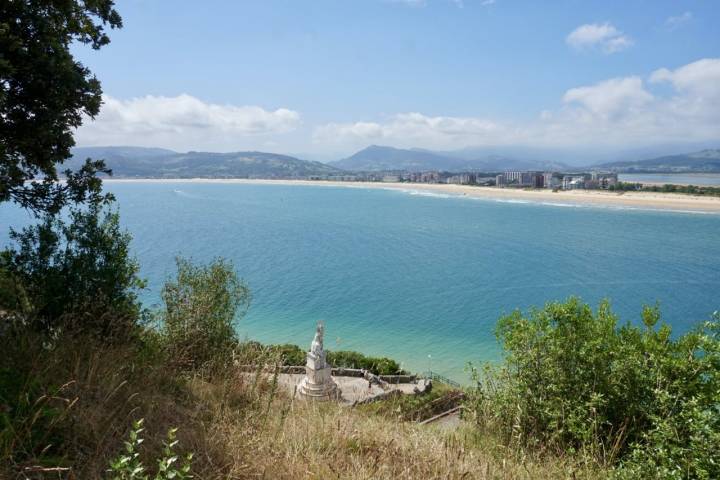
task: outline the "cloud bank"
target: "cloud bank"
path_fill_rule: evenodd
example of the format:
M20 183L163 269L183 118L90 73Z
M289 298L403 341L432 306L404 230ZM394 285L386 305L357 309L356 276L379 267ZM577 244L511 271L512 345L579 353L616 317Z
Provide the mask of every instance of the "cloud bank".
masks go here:
M365 146L369 143L381 143L401 147L415 147L447 149L486 145L524 145L556 147L591 146L639 146L674 141L720 141L720 57L696 61L672 70L663 68L650 73L647 77L631 76L610 79L593 84L569 89L562 95L560 108L543 111L535 121L524 123L503 123L480 117L430 116L415 112L395 114L380 122L331 123L315 128L313 139L316 144L346 145L353 148ZM654 92L652 87L671 86L671 94Z
M187 149L210 148L225 144L238 137L255 137L282 134L296 129L300 123L300 113L282 107L272 111L256 106L244 106L222 105L207 103L187 94L172 97L148 96L126 100L117 99L111 96L104 96L101 112L94 121L87 119L76 135L78 145L118 145L171 146Z
M126 100L105 96L100 115L93 121L88 120L77 132L77 145L133 145L165 147L180 150L202 150L223 151L253 149L276 151L348 152L375 143L401 147L418 147L432 149L451 149L488 145L516 145L544 147L636 147L673 142L720 142L720 58L707 58L674 68L661 68L645 74L614 78L568 89L559 96L557 105L539 113L534 120L522 122L502 121L484 116L453 116L416 111L394 113L377 119L359 119L349 122L331 122L302 126L300 113L286 108L271 110L256 106L239 106L211 104L189 95L172 97L148 96Z

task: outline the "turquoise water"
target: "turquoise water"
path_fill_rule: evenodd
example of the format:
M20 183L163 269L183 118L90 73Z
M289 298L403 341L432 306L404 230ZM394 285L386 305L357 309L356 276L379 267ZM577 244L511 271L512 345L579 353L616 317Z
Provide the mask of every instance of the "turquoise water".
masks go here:
M593 304L608 296L623 320L637 321L643 304L660 302L664 318L680 333L720 307L720 215L506 202L405 191L340 187L181 183L106 183L119 199L122 221L135 237L133 245L150 285L142 300L149 306L157 303L162 281L173 273L173 259L178 253L204 262L218 255L230 258L253 291L253 305L238 326L240 335L265 342L289 342L309 346L317 319L325 320L328 348L356 349L371 354L392 356L414 371L432 369L462 381L467 378L463 371L466 361L498 360L500 354L492 329L501 314L577 294ZM26 214L6 206L0 209L0 244L7 243L6 225L26 222Z
M720 174L709 173L705 174L700 173L694 174L654 174L619 174L619 180L625 182L653 183L662 184L676 184L685 185L708 186L720 186Z

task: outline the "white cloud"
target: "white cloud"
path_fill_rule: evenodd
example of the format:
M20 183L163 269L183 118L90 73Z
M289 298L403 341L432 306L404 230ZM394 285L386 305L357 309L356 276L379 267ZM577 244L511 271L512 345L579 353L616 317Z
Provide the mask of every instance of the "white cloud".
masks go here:
M315 128L313 139L317 145L342 145L346 150L380 142L397 147L416 147L442 149L454 149L471 146L494 145L523 145L557 147L572 146L601 146L616 147L645 146L675 141L720 141L720 58L700 60L674 69L661 69L651 73L646 79L640 76L615 78L567 90L562 97L560 107L541 111L536 120L523 123L501 122L479 117L430 116L419 113L396 114L378 122L332 123ZM672 88L672 93L651 92L650 87L661 82L668 83Z
M627 77L607 80L594 85L569 89L563 96L564 103L576 103L582 105L585 109L594 114L607 118L623 114L627 114L652 101L653 96L644 89L642 79L638 77Z
M667 82L671 83L675 89L684 94L702 98L712 101L718 101L720 96L720 58L714 59L704 59L685 65L674 70L664 68L654 71L650 77L650 81L654 83Z
M633 45L633 40L611 24L607 22L603 24L585 24L578 27L569 34L566 38L566 43L577 50L599 48L604 52L609 54L621 51Z
M665 24L666 28L670 30L674 30L688 23L693 19L693 15L691 11L687 11L677 16L671 16L666 19Z
M323 151L344 152L373 143L404 147L447 149L486 145L573 146L584 148L594 146L622 147L641 146L678 141L720 142L720 58L706 58L684 65L662 68L646 74L615 78L567 89L554 105L548 105L534 119L521 122L502 121L481 115L456 116L414 111L393 114L384 117L302 126L299 113L285 108L270 110L255 106L211 105L187 94L174 97L148 96L125 100L107 96L100 114L95 121L88 120L77 132L77 145L133 145L165 147L183 151L192 150L222 151L252 149L264 149L274 151ZM309 145L311 132L313 146Z
M232 138L286 133L295 129L300 125L300 115L295 111L283 108L270 111L257 106L237 106L206 103L186 93L175 97L148 96L124 100L105 95L100 113L93 122L88 118L78 130L76 137L79 145L122 145L171 146L175 148L204 148L231 143Z
M408 147L417 146L437 147L449 148L455 145L471 143L486 139L494 138L502 134L502 127L498 124L487 120L476 118L439 116L427 116L420 113L412 112L396 114L383 123L367 122L359 122L342 124L332 123L316 128L313 137L314 141L319 144L336 143L350 143L356 145L361 145L370 142L381 141L395 145Z

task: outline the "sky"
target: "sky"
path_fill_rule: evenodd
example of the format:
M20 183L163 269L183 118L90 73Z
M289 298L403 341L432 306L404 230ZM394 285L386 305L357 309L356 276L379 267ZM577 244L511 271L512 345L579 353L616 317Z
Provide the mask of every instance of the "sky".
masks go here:
M584 150L616 151L668 145L678 148L720 144L720 3L716 0L547 0L209 0L205 2L178 0L117 0L116 5L125 27L111 32L111 44L96 52L79 44L72 49L79 60L95 73L103 84L103 108L95 119L88 118L76 134L78 146L129 145L167 148L179 151L223 151L256 150L300 155L312 159L341 158L372 144L448 151L473 147L516 146L580 152Z

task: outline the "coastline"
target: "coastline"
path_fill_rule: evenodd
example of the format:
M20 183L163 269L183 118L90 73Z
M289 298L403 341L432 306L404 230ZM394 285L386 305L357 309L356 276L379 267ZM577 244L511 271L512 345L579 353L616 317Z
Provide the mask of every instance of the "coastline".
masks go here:
M679 211L703 213L720 213L720 197L714 197L672 193L650 192L625 192L619 193L595 190L575 190L554 192L550 190L531 190L446 184L396 183L370 182L352 182L305 180L226 179L207 179L203 178L183 179L116 179L102 179L110 183L215 183L238 184L339 187L352 188L369 188L424 192L492 200L521 201L545 204L559 203L564 204L627 207L642 209L669 211Z

